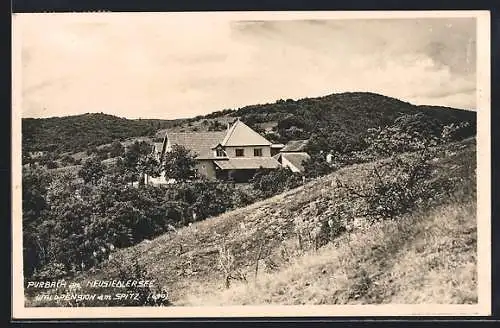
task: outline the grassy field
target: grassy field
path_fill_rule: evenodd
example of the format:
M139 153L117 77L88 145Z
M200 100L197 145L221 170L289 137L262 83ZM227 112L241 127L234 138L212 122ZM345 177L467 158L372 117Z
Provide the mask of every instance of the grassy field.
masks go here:
M435 177L447 177L455 180L453 195L432 208L418 211L391 221L355 224L331 243L316 250L311 241L304 236L299 239L295 229L297 220L325 219L335 205L341 203L347 206L356 206L356 199L346 199L345 193L337 187L336 180L351 181L364 181L374 162L347 167L282 194L192 225L114 253L112 261L77 278L77 280L108 279L118 276L121 269L136 260L147 272L147 277L166 289L174 306L190 305L293 304L442 303L477 303L476 284L476 200L475 171L476 163L475 138L449 145L436 162ZM228 289L224 266L235 279L230 280ZM27 303L32 306L48 305L31 301Z

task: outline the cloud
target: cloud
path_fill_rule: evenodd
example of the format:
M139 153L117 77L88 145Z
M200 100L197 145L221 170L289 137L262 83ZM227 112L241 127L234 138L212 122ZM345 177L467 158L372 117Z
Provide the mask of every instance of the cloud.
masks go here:
M231 21L227 19L191 19L187 16L137 15L123 19L117 14L90 21L79 15L77 20L64 15L56 17L26 16L22 21L23 32L22 39L23 115L27 117L58 116L101 111L121 116L166 118L187 117L227 108L235 108L255 103L272 102L278 99L311 97L346 91L372 91L420 104L425 103L468 108L475 108L475 19L337 20L262 21Z

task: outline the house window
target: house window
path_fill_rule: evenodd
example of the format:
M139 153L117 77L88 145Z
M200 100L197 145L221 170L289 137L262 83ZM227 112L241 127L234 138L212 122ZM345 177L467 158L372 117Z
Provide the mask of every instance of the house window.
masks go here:
M226 156L224 150L222 149L217 149L216 152L216 156L219 157L224 157Z
M254 156L257 157L262 157L262 148L255 148L254 151Z
M236 157L243 157L244 155L244 149L236 149L235 152Z

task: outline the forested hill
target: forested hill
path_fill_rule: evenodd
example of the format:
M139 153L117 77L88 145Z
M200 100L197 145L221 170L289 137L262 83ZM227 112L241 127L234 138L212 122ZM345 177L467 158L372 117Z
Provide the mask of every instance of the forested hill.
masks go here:
M348 139L353 143L359 143L368 129L387 125L392 123L395 119L403 114L414 114L418 112L423 112L422 119L431 125L440 126L456 122L468 122L472 127L476 127L476 113L472 111L438 106L418 106L389 97L377 94L365 92L348 92L313 98L307 98L295 101L291 100L279 100L273 104L246 106L229 115L241 117L248 124L253 126L263 123L273 121L278 122L271 133L266 137L275 141L285 142L295 139L307 139L313 134L321 134L327 136L338 135L344 142ZM475 130L471 127L469 134L474 136Z
M126 138L144 136L162 136L165 129L173 129L183 131L211 131L222 130L237 117L266 136L271 141L284 143L294 139L306 139L317 133L332 138L329 143L341 142L353 145L360 144L368 128L390 125L400 114L424 113L423 122L440 126L454 122L469 122L471 127L470 135L475 134L476 112L443 107L431 106L418 106L392 98L372 93L360 92L348 92L313 98L279 100L273 103L246 106L236 110L228 109L189 119L175 120L133 120L102 114L88 114L75 116L38 119L23 119L23 148L40 150L50 148L62 152L66 151L73 152L84 150L91 146L109 143L117 139L122 140Z
M145 119L147 120L133 120L100 113L87 114L72 116L35 119L33 118L23 118L22 123L22 134L23 150L49 150L63 152L73 152L84 151L90 147L110 143L115 140L124 140L131 137L148 136L153 135L159 129L171 127L176 121Z

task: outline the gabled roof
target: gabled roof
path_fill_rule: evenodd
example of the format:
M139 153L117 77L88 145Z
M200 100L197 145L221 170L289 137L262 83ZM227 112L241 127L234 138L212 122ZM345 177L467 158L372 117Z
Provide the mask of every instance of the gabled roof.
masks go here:
M299 170L302 172L304 171L304 165L303 165L306 160L310 159L310 157L307 153L303 152L294 152L292 153L286 153L280 154L282 157L288 161Z
M177 144L183 146L188 149L192 151L200 159L215 158L213 148L221 142L226 134L226 132L223 131L219 132L210 132L176 133L167 133L167 138L171 145Z
M215 161L214 162L217 166L223 170L238 169L257 169L261 167L264 168L277 168L282 165L274 158L270 157L255 157L253 158L230 158L225 160Z
M303 152L308 142L308 140L292 140L287 143L283 149L281 149L281 152Z
M238 119L230 128L221 144L224 146L269 146L273 144L245 124Z

